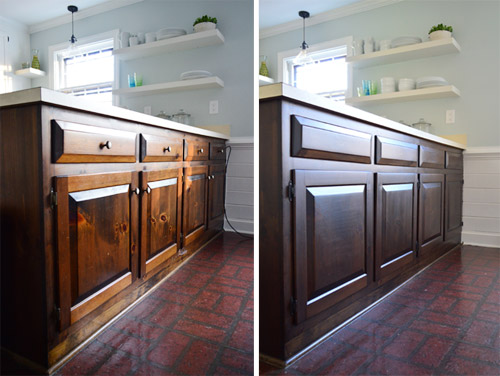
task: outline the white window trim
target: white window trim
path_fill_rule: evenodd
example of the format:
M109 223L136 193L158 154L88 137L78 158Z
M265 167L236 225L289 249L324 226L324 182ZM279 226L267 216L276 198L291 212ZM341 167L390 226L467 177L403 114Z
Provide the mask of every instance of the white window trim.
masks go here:
M330 49L345 45L347 46L347 57L352 57L352 50L353 36L349 36L347 37L341 38L312 45L309 46L309 53ZM286 64L284 60L290 57L296 56L299 51L299 47L294 49L280 52L277 54L278 76L278 82L289 83L288 77L284 79L283 75L285 70L285 64ZM347 89L345 97L347 98L352 97L353 77L353 69L351 64L347 64Z
M87 37L78 38L78 44L81 45L97 42L107 39L113 39L113 48L114 50L119 48L119 29L116 29ZM69 46L69 41L66 42L57 44L48 47L49 66L49 88L54 90L54 77L55 71L54 52L62 50ZM114 75L113 90L119 89L119 76L120 78L119 69L120 66L119 59L115 58L114 61ZM112 103L115 107L119 105L119 99L117 95L112 95Z

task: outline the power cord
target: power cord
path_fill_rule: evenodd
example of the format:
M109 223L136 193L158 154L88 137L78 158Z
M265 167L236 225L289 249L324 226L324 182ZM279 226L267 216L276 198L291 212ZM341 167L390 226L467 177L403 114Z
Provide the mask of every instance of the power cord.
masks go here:
M253 239L253 236L247 235L248 234L243 234L237 231L230 222L227 216L226 209L226 203L224 199L224 216L228 224L235 233L240 236L249 239ZM226 150L229 149L229 153L228 151L227 156L225 167L225 174L227 177L227 170L231 154L232 149L230 145L225 146Z

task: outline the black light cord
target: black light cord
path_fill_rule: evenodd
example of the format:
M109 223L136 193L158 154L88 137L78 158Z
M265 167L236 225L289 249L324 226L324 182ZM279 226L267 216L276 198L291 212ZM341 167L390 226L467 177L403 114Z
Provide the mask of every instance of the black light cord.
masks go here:
M226 209L226 203L224 199L224 216L228 224L235 233L240 236L248 239L252 239L255 237L245 234L243 234L237 231L230 222L227 216ZM232 149L230 145L225 146L226 150L229 149L229 153L228 151L227 156L225 167L225 173L227 177L227 170L231 154Z

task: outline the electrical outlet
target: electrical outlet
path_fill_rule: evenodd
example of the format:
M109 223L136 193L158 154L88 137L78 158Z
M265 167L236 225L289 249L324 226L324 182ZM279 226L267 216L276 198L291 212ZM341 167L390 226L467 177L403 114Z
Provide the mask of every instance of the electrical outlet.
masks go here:
M213 100L209 102L209 114L218 114L218 100Z
M454 124L455 122L455 110L453 109L451 110L447 110L446 113L446 124Z
M144 109L144 113L150 115L151 115L152 111L151 106L145 106Z

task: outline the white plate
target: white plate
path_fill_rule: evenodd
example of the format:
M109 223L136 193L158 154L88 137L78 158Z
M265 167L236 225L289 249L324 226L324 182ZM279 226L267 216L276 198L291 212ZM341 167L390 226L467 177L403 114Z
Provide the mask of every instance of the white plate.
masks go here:
M202 75L195 75L191 76L181 77L181 80L190 80L204 78L208 77L210 76Z
M431 82L427 83L417 84L417 89L418 89L433 87L445 86L450 85L447 82Z
M175 33L185 34L187 33L185 29L177 28L165 28L157 31L157 35L163 35Z
M447 82L443 77L433 76L423 76L425 77L420 77L416 79L416 83L432 82L436 81L437 82Z
M161 40L177 37L184 35L186 34L166 34L168 35L157 36L157 40Z

